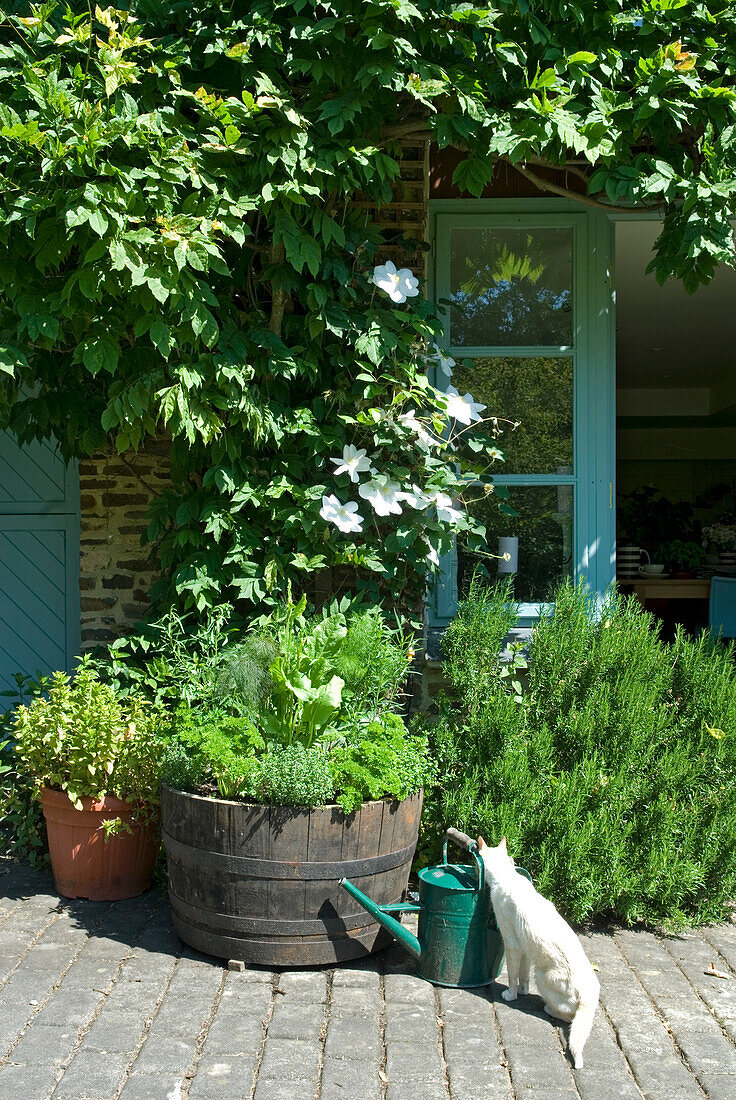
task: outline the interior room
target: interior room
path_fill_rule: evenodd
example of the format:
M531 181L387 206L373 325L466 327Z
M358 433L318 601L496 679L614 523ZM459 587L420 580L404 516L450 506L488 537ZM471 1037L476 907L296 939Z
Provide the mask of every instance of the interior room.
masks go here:
M674 280L661 286L645 272L658 231L657 222L631 220L616 224L617 498L618 579L637 589L640 598L671 625L677 620L695 628L708 622L708 582L714 573L736 572L736 271L723 267L711 284L690 295Z

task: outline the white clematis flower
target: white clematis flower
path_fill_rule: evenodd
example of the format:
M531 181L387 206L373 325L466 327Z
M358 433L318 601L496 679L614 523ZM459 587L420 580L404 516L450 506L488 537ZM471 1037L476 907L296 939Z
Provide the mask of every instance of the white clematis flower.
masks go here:
M425 540L428 547L428 552L425 559L434 567L438 569L440 565L439 553L437 549L431 546L427 540Z
M417 486L413 484L411 492L402 492L399 497L413 508L420 511L426 509L432 502L432 496L426 494Z
M450 385L445 392L447 403L446 411L448 416L464 424L469 425L482 419L480 413L486 409L486 404L476 403L468 392L462 397L455 388Z
M448 377L451 377L452 368L456 365L455 360L451 357L445 354L436 343L432 344L430 353L427 357L429 360L436 363L438 369Z
M399 417L399 423L406 429L413 432L416 437L415 443L424 451L427 452L433 447L441 447L442 441L427 431L422 422L416 417L416 413L414 409L410 409L403 413Z
M408 297L413 297L419 295L418 280L408 268L397 269L392 261L387 261L386 263L375 267L370 281L377 287L387 293L394 303L403 304Z
M372 468L365 449L358 449L353 445L346 445L343 449L342 457L331 457L330 461L334 463L336 467L334 472L335 476L342 473L347 473L352 483L358 483L360 472L370 472Z
M431 503L435 505L437 512L438 519L442 522L453 524L457 524L463 517L464 513L459 509L454 506L454 502L449 495L439 490L432 490L428 495Z
M326 522L333 523L343 533L353 533L362 531L363 519L358 512L358 504L352 501L342 504L336 496L334 494L327 496L323 496L320 515Z
M369 502L377 515L384 516L402 513L401 501L402 497L401 488L399 483L388 479L385 475L379 475L371 481L361 484L358 491L361 496Z

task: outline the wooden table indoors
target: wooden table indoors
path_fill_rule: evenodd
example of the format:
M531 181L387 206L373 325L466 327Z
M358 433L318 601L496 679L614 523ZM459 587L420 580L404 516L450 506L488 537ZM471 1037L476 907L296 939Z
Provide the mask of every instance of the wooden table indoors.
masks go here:
M623 591L632 590L642 604L651 601L678 599L698 600L708 600L710 592L710 577L683 579L675 578L649 577L635 579L620 579L616 582Z

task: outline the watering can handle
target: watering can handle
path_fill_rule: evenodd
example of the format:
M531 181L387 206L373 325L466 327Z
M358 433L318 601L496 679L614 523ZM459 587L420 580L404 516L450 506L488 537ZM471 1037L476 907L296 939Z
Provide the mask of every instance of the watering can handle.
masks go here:
M451 827L446 829L443 835L443 861L446 865L448 861L448 841L451 840L461 847L466 848L473 857L478 875L478 886L482 891L484 884L484 866L483 861L479 854L478 844L469 835Z
M443 846L446 850L448 840L452 840L459 846L465 848L469 851L475 846L477 842L473 841L469 835L451 827L446 829L443 835Z

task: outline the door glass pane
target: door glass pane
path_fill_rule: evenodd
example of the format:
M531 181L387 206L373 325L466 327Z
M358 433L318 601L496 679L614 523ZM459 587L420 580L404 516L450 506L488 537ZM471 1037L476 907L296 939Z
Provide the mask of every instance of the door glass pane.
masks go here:
M573 461L573 361L571 357L489 358L476 357L472 360L458 360L452 370L452 382L460 394L470 392L475 400L487 405L483 417L498 417L501 433L496 440L497 446L504 452L505 460L494 467L494 474L571 474Z
M486 544L488 552L498 555L500 538L519 540L508 548L518 553L518 567L514 581L514 597L521 601L546 601L562 578L571 576L573 568L573 510L574 490L572 486L527 486L509 488L510 503L519 515L513 517L502 514L492 496L470 506L473 513L486 527ZM499 561L467 550L458 539L458 587L461 597L465 592L477 564L482 564L493 578L498 574Z
M467 346L572 345L572 258L573 232L571 228L474 228L455 228L451 232L450 283L450 345L456 347Z

